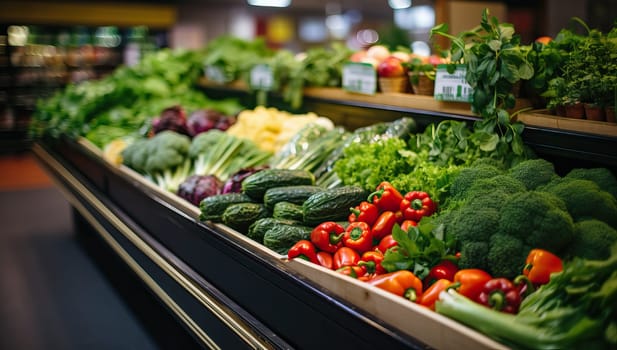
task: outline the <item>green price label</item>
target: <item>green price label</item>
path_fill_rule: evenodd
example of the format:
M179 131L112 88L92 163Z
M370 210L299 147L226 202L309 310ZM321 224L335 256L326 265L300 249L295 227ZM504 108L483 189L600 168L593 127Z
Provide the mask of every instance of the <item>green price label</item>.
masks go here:
M224 71L222 67L211 65L207 65L204 69L205 76L207 80L217 83L222 84L229 82L229 80L225 75Z
M448 72L447 65L437 65L434 99L441 101L464 102L471 102L473 90L467 82L465 78L466 72L466 65L457 65L455 71L452 73Z
M343 66L342 75L342 86L344 90L351 92L372 95L376 94L377 86L377 77L375 69L371 64L365 63L348 62Z
M273 72L270 66L265 64L258 64L253 67L250 72L250 87L255 90L270 91L274 89L274 79Z

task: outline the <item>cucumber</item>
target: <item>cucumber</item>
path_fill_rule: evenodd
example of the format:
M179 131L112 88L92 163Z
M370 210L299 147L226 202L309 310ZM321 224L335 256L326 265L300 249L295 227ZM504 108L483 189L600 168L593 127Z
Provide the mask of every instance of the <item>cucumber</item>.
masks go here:
M304 170L276 169L265 169L249 176L242 181L242 192L257 201L262 202L265 192L271 188L286 186L305 185L315 185L315 177L311 172Z
M248 237L262 244L265 233L271 228L277 225L287 225L289 226L300 225L300 222L294 221L293 220L277 219L270 217L266 217L268 218L263 218L256 221L249 226L247 237Z
M356 186L342 186L317 193L308 198L303 204L303 223L309 225L316 225L325 221L345 221L348 217L350 212L350 208L356 206L367 198L369 193L360 187Z
M297 221L303 221L303 212L302 205L300 205L288 202L278 202L274 207L272 217L278 219L285 219Z
M223 223L243 234L247 234L249 226L256 221L262 218L269 217L270 213L262 203L241 203L239 204L233 204L227 207L223 214L222 219Z
M306 226L274 225L264 233L263 243L267 248L271 249L280 254L286 255L289 249L298 241L304 239L309 240L312 228Z
M216 222L222 222L222 216L227 207L234 204L254 202L251 198L244 194L240 193L227 193L225 194L221 194L204 198L200 203L200 220L205 221L210 220Z
M319 186L301 185L296 186L286 186L270 188L265 193L262 200L268 209L273 210L275 205L279 202L283 202L283 201L295 204L302 205L304 201L314 194L322 191L325 189Z

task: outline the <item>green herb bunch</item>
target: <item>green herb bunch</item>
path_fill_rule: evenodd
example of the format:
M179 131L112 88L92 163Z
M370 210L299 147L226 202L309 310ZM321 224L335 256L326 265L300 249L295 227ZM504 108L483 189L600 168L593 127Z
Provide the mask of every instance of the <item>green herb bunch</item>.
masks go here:
M445 24L438 25L431 30L431 35L441 35L452 40L451 53L452 62L449 66L449 70L453 72L456 63L463 63L467 66L466 79L473 89L471 108L473 112L482 118L475 123L476 132L486 134L482 137L487 139L491 142L484 142L492 148L508 147L517 155L522 155L524 151L521 136L524 126L520 123L511 121L509 110L515 108L516 100L512 90L519 81L531 79L534 74L534 68L527 58L531 46L520 45L520 36L516 35L513 25L508 23L500 23L496 17L489 15L489 10L485 9L482 16L480 25L470 30L461 33L456 36L447 33L449 27Z

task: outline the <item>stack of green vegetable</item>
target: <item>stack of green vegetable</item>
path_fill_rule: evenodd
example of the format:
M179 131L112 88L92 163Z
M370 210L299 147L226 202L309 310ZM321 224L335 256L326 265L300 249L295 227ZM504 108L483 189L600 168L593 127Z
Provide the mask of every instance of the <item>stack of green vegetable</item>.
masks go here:
M242 193L222 194L205 198L200 204L201 220L206 221L221 222L273 250L281 254L286 254L288 249L299 240L307 238L315 224L328 220L345 220L349 214L349 207L365 199L368 193L360 188L352 186L344 186L332 189L326 189L316 186L313 174L306 170L274 169L264 169L246 178L242 183Z
M617 199L603 188L616 189L617 180L606 168L586 169L577 169L562 178L556 174L551 163L541 158L522 162L507 170L482 162L462 169L451 185L449 199L440 209L438 220L444 223L446 232L457 238L461 255L459 263L460 268L480 268L494 275L512 278L519 274L523 267L525 258L532 248L542 248L565 258L579 257L596 259L609 257L608 247L617 240Z
M114 139L133 134L145 134L148 130L151 118L159 115L164 108L179 105L190 112L202 108L211 108L229 115L237 113L241 107L236 100L213 101L207 98L193 86L201 74L204 51L169 50L164 49L145 56L137 65L130 67L120 67L111 74L99 80L86 81L78 84L71 84L48 99L39 101L31 125L31 131L34 137L45 135L56 137L64 135L74 138L84 136L101 148Z

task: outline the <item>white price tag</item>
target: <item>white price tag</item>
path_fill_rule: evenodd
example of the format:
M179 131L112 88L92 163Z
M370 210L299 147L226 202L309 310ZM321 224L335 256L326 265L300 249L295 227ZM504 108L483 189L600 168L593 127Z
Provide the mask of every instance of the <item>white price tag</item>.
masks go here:
M471 102L473 89L471 87L466 81L465 77L466 73L466 65L457 65L455 70L452 74L447 71L447 65L441 64L437 66L435 83L434 98L440 101L467 102Z
M226 78L224 71L222 68L218 66L209 65L204 68L204 70L205 76L207 80L217 83L222 84L227 83L229 79Z
M250 87L255 90L260 90L269 91L274 89L274 81L273 72L270 66L265 64L258 64L253 67L250 72Z
M367 63L348 62L343 66L342 73L342 88L347 91L357 93L372 95L376 94L377 86L377 76L375 68L371 64Z

